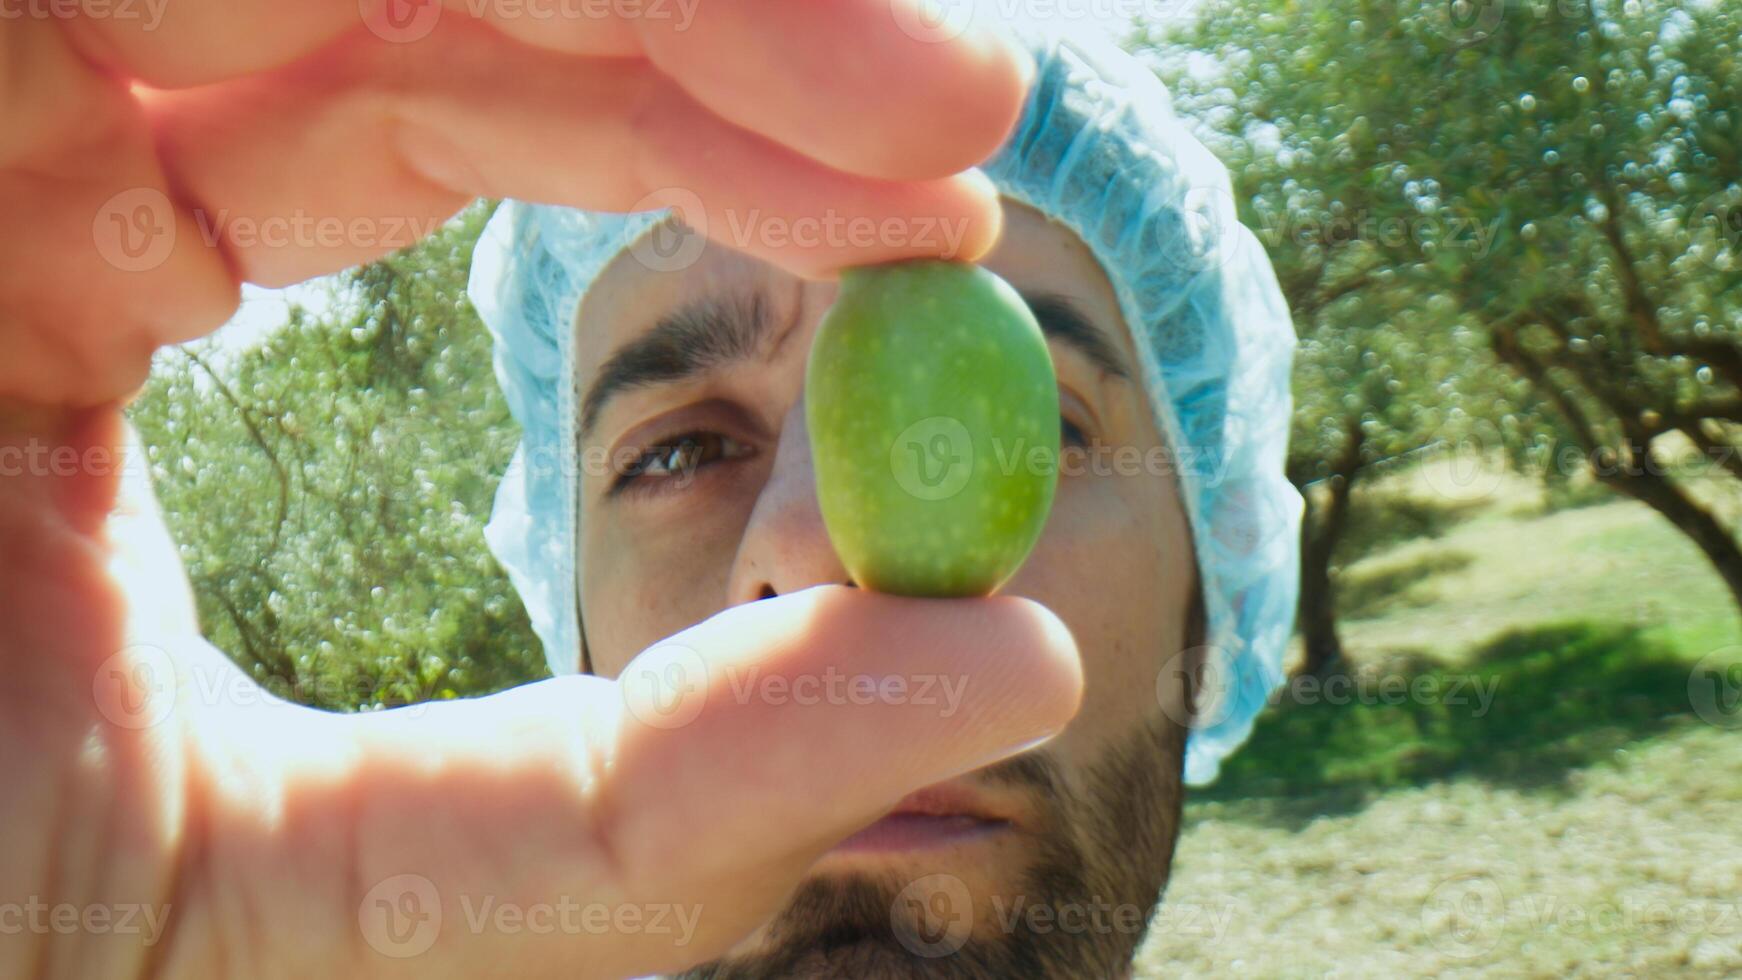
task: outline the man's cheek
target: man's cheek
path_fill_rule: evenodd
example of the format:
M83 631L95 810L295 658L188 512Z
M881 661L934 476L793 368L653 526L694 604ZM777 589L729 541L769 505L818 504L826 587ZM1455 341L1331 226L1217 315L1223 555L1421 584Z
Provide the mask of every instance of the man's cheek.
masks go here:
M1046 528L1026 563L1000 591L1040 601L1066 622L1086 654L1088 645L1105 637L1097 635L1154 589L1157 572L1151 540L1154 531L1147 522L1135 518L1116 496L1099 487L1066 487L1061 483L1061 492Z
M1189 550L1182 542L1169 543L1162 522L1167 500L1130 501L1124 491L1139 491L1115 482L1124 477L1088 477L1080 485L1061 489L1060 501L1030 560L1003 591L1039 601L1062 618L1076 639L1084 664L1086 686L1084 707L1067 731L1093 742L1102 731L1121 731L1160 710L1157 676L1174 647L1185 616L1183 583L1191 577Z
M586 566L606 569L597 583L589 577L583 595L589 651L598 674L615 677L627 663L644 650L724 609L726 570L703 549L675 549L679 553L669 556L662 550L622 546L613 550L614 559Z

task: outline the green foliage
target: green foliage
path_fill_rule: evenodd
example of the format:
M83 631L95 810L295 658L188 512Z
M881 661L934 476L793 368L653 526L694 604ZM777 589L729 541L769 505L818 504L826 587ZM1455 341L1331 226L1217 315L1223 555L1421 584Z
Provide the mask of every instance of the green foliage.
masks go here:
M463 294L472 248L490 210L471 207L421 245L342 276L328 311L312 316L299 309L262 343L226 363L210 345L163 352L148 388L129 411L148 448L154 484L194 586L206 635L272 691L321 708L351 710L486 693L540 676L545 668L521 605L481 539L495 489L518 435L492 375L490 340Z
M1559 479L1578 471L1648 503L1699 544L1742 602L1742 560L1734 524L1723 525L1677 475L1664 476L1664 452L1684 440L1714 461L1701 475L1742 480L1734 448L1742 438L1742 46L1742 8L1727 3L1681 4L1657 0L1532 0L1524 3L1408 4L1387 0L1227 0L1204 7L1200 18L1159 26L1145 34L1183 111L1234 173L1237 205L1272 257L1301 334L1290 472L1297 485L1328 479L1339 490L1374 463L1425 444L1504 452L1515 465ZM1333 538L1345 525L1326 507L1307 521Z
M1424 101L1398 94L1443 71L1426 46L1444 46L1418 8L1351 1L1304 5L1236 0L1207 9L1207 16L1173 35L1153 33L1147 42L1167 50L1189 49L1191 56L1166 60L1163 72L1183 112L1199 121L1199 134L1231 168L1241 219L1252 227L1272 259L1301 336L1294 377L1297 406L1289 463L1291 478L1301 485L1341 474L1348 478L1371 465L1431 444L1506 447L1519 454L1546 435L1539 402L1526 385L1498 370L1485 336L1456 295L1443 289L1438 277L1482 262L1498 229L1463 215L1436 211L1442 184L1435 176L1442 115L1423 115ZM1375 74L1372 57L1391 50L1404 63Z

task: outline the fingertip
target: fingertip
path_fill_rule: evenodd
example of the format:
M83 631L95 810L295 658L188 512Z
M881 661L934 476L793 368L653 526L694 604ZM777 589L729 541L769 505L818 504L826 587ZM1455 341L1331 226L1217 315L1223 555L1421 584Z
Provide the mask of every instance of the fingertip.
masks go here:
M992 179L976 167L964 172L956 178L971 207L978 210L969 216L959 255L946 257L971 262L978 261L991 251L1002 234L1003 214L1000 194Z
M1055 731L1062 730L1080 710L1084 689L1084 677L1078 644L1068 625L1048 607L1034 600L1017 596L1002 596L991 601L1006 603L1021 621L1024 634L1032 639L1024 647L1026 659L1022 666L1032 686L1035 699L1031 705L1037 719L1052 719Z
M899 188L888 196L879 188L856 204L857 213L843 220L876 229L875 234L859 237L846 237L811 248L790 244L780 249L754 250L797 275L810 280L834 281L845 268L916 259L940 259L965 262L978 262L991 251L1002 234L1003 212L999 192L991 180L978 170L970 170L949 178Z
M1021 117L1036 70L1034 55L997 12L984 3L952 1L943 11L928 10L932 0L882 0L876 29L866 27L872 43L881 43L899 69L883 79L867 115L883 115L891 137L866 142L849 157L832 163L867 175L896 180L922 180L946 177L997 153ZM949 91L951 98L936 98L939 91Z

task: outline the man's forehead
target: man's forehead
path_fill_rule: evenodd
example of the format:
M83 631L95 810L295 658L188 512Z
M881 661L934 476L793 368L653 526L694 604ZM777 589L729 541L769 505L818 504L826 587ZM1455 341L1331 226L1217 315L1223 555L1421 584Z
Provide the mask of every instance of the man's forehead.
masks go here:
M612 259L586 290L576 314L577 381L584 386L611 352L655 327L661 313L703 300L725 296L744 297L769 293L779 280L793 281L793 277L749 255L710 241L694 262L680 269L656 269L641 260L634 249L625 249Z

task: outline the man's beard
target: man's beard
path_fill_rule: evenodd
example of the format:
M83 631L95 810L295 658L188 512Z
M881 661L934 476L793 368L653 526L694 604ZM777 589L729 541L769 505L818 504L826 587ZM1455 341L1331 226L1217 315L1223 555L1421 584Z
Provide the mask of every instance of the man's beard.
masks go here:
M977 773L977 782L1028 790L1042 814L1033 831L1039 849L1012 888L974 902L986 911L973 935L942 942L899 906L911 897L910 879L896 874L818 877L807 880L772 922L755 954L707 963L682 974L677 980L761 980L765 978L851 978L857 980L944 978L951 980L1104 980L1125 975L1166 883L1179 824L1184 728L1164 719L1140 728L1090 768L1082 797L1070 792L1050 757L1022 756Z

